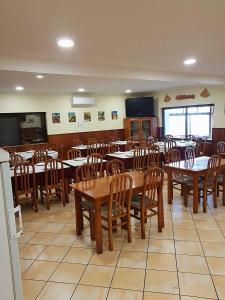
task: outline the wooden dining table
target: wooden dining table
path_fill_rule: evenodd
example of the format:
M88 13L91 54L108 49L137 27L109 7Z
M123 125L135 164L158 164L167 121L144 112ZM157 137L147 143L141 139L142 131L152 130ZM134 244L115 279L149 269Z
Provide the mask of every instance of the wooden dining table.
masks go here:
M194 159L189 160L185 160L164 165L164 170L166 171L168 178L168 204L172 204L173 200L173 183L172 181L173 177L173 173L179 173L183 175L188 175L193 177L193 213L197 214L198 212L198 201L199 197L198 194L199 192L198 187L199 177L201 176L205 176L207 171L207 169L208 161L210 157L204 156L200 157L198 157ZM225 159L221 159L221 167L225 167Z
M79 236L82 232L82 222L81 205L82 197L89 200L93 202L95 211L95 224L96 246L96 252L99 254L103 252L102 236L101 213L101 205L109 201L110 188L110 184L114 176L107 176L109 177L104 177L93 180L87 181L82 181L78 183L70 184L70 188L74 189L75 195L75 212L76 230L76 234ZM133 195L141 192L143 187L144 173L136 171L132 171L127 173L132 177L133 181L132 191ZM162 188L160 185L159 190L160 196L162 196ZM164 219L163 222L164 225Z

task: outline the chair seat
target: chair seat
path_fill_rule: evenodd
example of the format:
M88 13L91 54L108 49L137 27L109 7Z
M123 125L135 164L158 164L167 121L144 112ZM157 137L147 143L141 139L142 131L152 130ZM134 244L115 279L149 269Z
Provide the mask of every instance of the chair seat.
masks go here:
M140 209L141 199L142 195L137 195L133 197L131 201L131 206L132 208L136 208ZM151 200L151 208L154 208L158 206L158 201L153 200L152 202ZM146 196L144 199L145 208L146 206L146 202L147 204L148 199Z
M224 182L224 175L219 175L217 179L217 183L219 184L223 184Z
M115 205L115 203L113 203L112 210L113 215L117 216L124 215L125 212L126 214L126 210L125 208L121 206ZM108 205L106 204L104 205L102 205L101 210L102 217L104 218L108 217ZM115 211L115 215L114 213Z
M177 183L182 183L180 184L185 183L192 181L192 176L180 175L182 176L175 176L173 179L173 181Z
M94 210L94 206L93 202L86 199L82 198L82 200L81 204L83 208L89 211L90 210Z

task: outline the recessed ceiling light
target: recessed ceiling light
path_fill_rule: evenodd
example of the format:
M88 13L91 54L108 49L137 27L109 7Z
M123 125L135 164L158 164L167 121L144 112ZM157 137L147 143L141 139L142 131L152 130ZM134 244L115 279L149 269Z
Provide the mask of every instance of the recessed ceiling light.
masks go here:
M17 86L14 88L18 91L23 91L24 89L24 87L22 86Z
M133 92L129 89L128 89L124 92L129 93Z
M58 39L57 43L59 47L66 48L70 48L74 46L74 41L72 39L68 38L61 38L63 39Z
M85 92L85 89L84 88L80 88L79 87L78 92Z
M37 77L35 78L42 79L45 77L43 75L39 74L35 76Z
M187 65L191 65L196 63L196 59L194 58L189 58L185 60L184 59L184 64Z

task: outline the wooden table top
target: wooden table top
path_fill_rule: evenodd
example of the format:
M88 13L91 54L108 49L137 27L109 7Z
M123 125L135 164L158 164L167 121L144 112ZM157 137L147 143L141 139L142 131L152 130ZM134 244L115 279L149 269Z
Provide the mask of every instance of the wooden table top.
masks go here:
M70 184L70 187L82 193L86 196L91 199L100 199L109 196L110 190L110 184L114 176L107 176L109 177L104 177L93 180L87 181L82 181L78 183ZM141 188L143 186L144 174L143 172L133 171L129 172L126 173L132 177L133 181L133 186L132 188L133 190Z

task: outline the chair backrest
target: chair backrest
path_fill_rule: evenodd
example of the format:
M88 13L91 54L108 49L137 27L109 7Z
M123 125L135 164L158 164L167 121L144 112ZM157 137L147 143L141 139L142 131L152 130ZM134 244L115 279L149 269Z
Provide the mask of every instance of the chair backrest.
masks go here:
M195 136L190 134L191 135L187 135L187 140L190 141L196 141L196 137Z
M64 172L63 163L61 159L49 159L45 164L45 186L56 186L61 183L64 184Z
M194 148L190 146L191 147L186 147L185 151L184 152L185 160L189 160L192 159L192 161L195 157L195 152Z
M216 179L219 173L221 162L221 157L217 154L215 155L214 155L209 159L207 167L207 173L204 182L206 190L208 188L212 188L214 185L216 181Z
M203 145L203 140L201 138L197 138L196 143L195 149L195 153L196 157L200 156L201 151L202 153Z
M81 151L78 149L71 149L67 151L67 159L70 160L74 159L78 157L81 157Z
M133 180L131 176L125 173L124 174L120 174L115 176L112 180L110 184L110 196L108 206L108 214L109 218L112 216L119 216L124 209L128 210L129 212L130 208L130 204L131 202L132 192Z
M118 152L120 148L119 147L118 145L114 144L109 144L107 148L107 153L113 153Z
M14 168L14 194L16 198L19 194L24 194L32 192L36 192L35 184L36 186L35 179L35 171L34 166L31 162L25 161L27 162L21 162L16 164Z
M12 146L3 146L2 148L6 151L10 153L15 153L16 152L16 148Z
M146 148L140 147L138 147L134 149L133 164L133 170L142 171L144 171L145 167L146 152Z
M21 155L13 153L10 153L10 164L13 168L16 164L23 162L23 157Z
M173 140L174 139L173 135L168 134L164 136L164 141L169 140Z
M97 178L97 175L94 166L90 164L85 164L83 165L82 165L77 168L76 167L75 180L76 182L92 180Z
M97 177L102 177L103 173L102 164L103 156L99 153L93 153L87 157L87 164L90 164L94 166L96 174L99 176Z
M125 172L124 164L121 160L117 159L111 159L113 160L108 161L106 165L106 175L108 176L113 175L117 175Z
M225 141L221 141L217 142L217 154L224 153L225 153Z
M147 145L147 139L143 138L141 139L139 139L138 143L139 141L139 146L142 147L146 147Z
M34 165L41 162L47 162L48 158L48 155L47 150L39 149L40 150L36 150L33 155L32 158L32 162Z
M147 139L147 145L150 146L154 145L155 139L153 136L149 136Z
M160 150L158 146L156 145L151 145L150 147L146 148L146 164L145 166L146 170L150 169L148 168L159 167L160 157Z
M157 168L152 168L147 171L144 177L144 182L142 195L141 204L141 208L149 209L155 206L156 197L158 188L163 185L164 173L162 169L155 167Z
M97 144L95 143L91 144L88 144L87 147L87 155L91 155L93 153L97 153L98 148L97 150Z
M165 154L171 149L176 148L176 142L174 140L170 139L166 140L164 142L164 150Z
M175 162L181 161L181 155L179 149L171 149L166 153L165 158L165 160L167 164Z
M81 141L78 139L74 139L72 142L72 146L77 146L81 144Z
M128 151L134 149L136 144L135 145L135 140L133 139L129 139L128 141L127 139L127 144L125 146L125 150Z
M99 146L98 151L101 155L105 156L103 155L107 154L107 144L106 140L103 139L99 141Z

